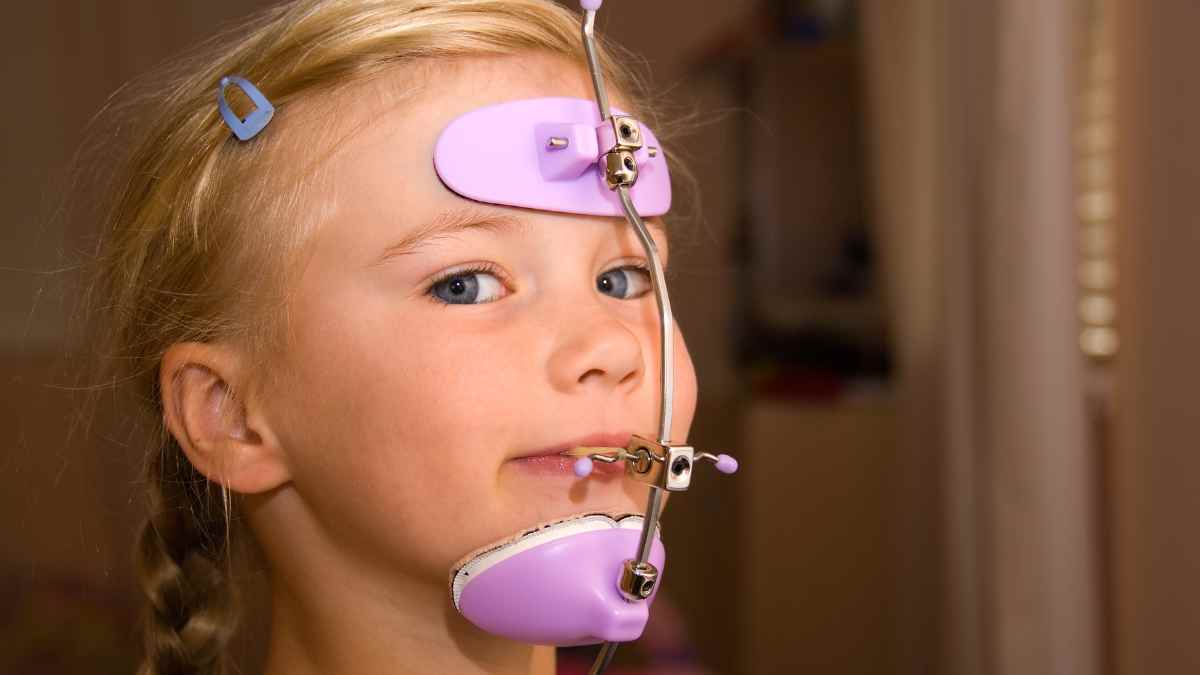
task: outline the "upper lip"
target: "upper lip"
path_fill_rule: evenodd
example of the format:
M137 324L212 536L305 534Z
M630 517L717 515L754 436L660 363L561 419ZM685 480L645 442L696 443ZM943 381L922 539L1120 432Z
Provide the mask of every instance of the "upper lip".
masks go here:
M597 432L569 440L550 446L521 453L511 459L517 459L560 454L575 447L583 446L604 447L618 447L623 448L627 446L632 436L632 432Z

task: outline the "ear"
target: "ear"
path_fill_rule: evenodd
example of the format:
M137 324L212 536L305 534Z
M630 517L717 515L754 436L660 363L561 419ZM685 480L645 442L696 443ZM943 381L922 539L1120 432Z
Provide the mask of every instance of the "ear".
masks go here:
M188 342L172 345L162 357L159 378L165 424L193 466L210 480L243 494L266 492L286 483L292 479L285 455L259 406L243 397L233 384L247 381L248 373L239 354L230 347L217 344Z

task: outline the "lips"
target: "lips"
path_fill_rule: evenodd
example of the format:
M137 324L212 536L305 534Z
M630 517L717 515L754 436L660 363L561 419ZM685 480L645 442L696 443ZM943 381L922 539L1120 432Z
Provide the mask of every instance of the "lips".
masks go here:
M537 457L554 456L576 447L584 446L605 447L616 447L625 448L632 436L632 432L598 432L573 439L548 447L523 453L512 459L528 459Z
M628 432L601 432L591 434L539 449L530 451L514 457L510 461L516 466L529 471L546 474L558 474L574 476L574 464L579 458L560 454L578 446L607 447L625 447L629 442L632 434ZM608 475L622 473L624 469L624 462L609 463L595 462L593 469L594 474Z

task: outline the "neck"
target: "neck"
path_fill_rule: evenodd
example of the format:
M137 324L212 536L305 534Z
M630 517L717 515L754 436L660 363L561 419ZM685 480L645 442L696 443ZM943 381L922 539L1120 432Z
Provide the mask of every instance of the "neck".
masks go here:
M353 547L343 542L333 542L292 492L248 503L247 515L270 579L271 626L263 675L396 675L437 673L523 675L555 675L555 648L521 643L486 633L468 622L453 607L447 582L432 575L425 577L400 571L393 562L348 553Z
M309 586L309 594L296 593L286 580L276 578L272 585L272 622L264 675L329 675L445 673L523 675L553 675L555 671L554 647L528 645L486 634L464 620L450 603L444 588L411 588L405 592L402 606L380 595L348 601L359 590L326 582ZM337 593L318 590L338 588Z

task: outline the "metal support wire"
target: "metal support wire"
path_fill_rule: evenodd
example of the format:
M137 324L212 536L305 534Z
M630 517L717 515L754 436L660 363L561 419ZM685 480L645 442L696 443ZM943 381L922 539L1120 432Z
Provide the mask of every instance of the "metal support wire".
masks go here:
M651 264L652 285L657 305L660 328L660 402L658 440L663 444L670 444L674 391L673 362L674 324L665 276L657 247L644 222L638 213L630 195L628 186L622 185L615 187L627 220L634 229ZM596 10L585 10L582 28L582 35L589 68L602 121L611 119L611 112L596 49L594 31ZM662 489L651 485L638 548L636 562L643 563L648 560L653 541L653 533L657 530L662 501ZM612 664L619 642L604 642L589 675L600 675Z
M645 224L637 212L627 186L619 186L616 190L628 220L634 229L651 263L652 284L658 311L660 327L660 401L658 441L663 444L671 444L670 433L672 420L674 387L673 376L673 338L674 328L673 315L667 288L665 274L656 245Z
M607 121L611 116L607 92L602 77L602 73L595 44L594 31L596 10L587 10L584 15L582 33L587 62L601 116L601 121Z

